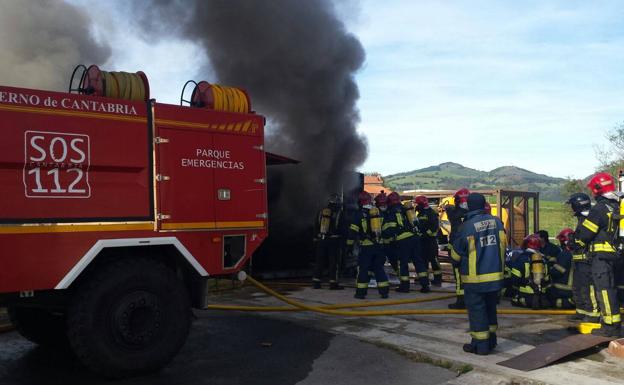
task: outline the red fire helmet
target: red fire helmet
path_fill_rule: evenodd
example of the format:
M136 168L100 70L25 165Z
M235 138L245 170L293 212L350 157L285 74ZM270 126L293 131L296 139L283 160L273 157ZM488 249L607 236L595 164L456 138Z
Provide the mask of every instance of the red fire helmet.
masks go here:
M556 237L556 239L563 243L564 243L568 242L570 234L574 233L574 230L570 228L564 228L564 229L560 231L560 232Z
M455 204L466 203L470 192L467 188L462 188L458 190L457 190L454 195Z
M374 198L375 204L378 207L383 206L387 206L387 197L384 191L383 191Z
M398 193L396 192L392 192L388 195L387 200L389 205L393 206L401 203L400 197Z
M420 209L428 208L429 206L428 198L427 197L423 195L420 195L414 198L414 203L417 208Z
M492 214L491 206L487 201L485 204L485 212L490 215Z
M530 248L534 250L539 250L541 247L541 243L540 238L538 234L531 234L524 238L523 246L524 244L525 248Z
M604 172L600 172L591 177L588 183L587 182L587 187L591 190L594 195L597 196L610 192L615 191L616 187L614 178L609 174Z
M364 191L362 191L361 193L360 191L358 198L358 202L360 206L370 205L372 204L372 200L371 196L368 192Z

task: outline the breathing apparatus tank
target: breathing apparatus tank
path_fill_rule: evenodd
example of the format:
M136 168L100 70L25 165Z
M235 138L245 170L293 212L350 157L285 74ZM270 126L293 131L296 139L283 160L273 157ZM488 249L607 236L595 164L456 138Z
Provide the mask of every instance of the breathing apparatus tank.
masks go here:
M403 204L405 211L406 216L410 224L414 225L416 221L416 213L413 205L411 201L408 201Z
M541 285L544 278L544 262L542 257L540 254L534 253L531 257L531 275L533 283L541 289Z
M382 224L382 220L379 209L375 207L369 208L370 225L371 229L370 230L371 234L374 236L376 241L379 242L381 238Z
M545 275L545 267L543 258L539 253L534 253L531 257L531 278L534 288L535 295L533 301L533 308L536 309L541 308L542 304L542 285Z
M324 239L329 231L331 220L331 218L332 212L330 208L324 208L321 212L320 229L319 231L321 239Z

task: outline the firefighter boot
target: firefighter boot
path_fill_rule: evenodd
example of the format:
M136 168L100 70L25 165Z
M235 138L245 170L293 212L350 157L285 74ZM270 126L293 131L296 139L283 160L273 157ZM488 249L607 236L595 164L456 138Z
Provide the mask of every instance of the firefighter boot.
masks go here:
M405 293L409 293L410 289L410 282L408 281L401 281L398 288L395 289L396 292Z
M609 325L603 323L601 327L593 330L591 332L592 335L597 335L607 337L620 338L622 333L621 332L621 323L616 323Z
M420 292L422 293L426 293L430 292L429 281L428 277L420 277L419 280L419 282L421 286Z
M451 304L448 305L448 308L451 309L465 309L466 307L464 301L464 296L462 295L458 295L455 303Z
M383 286L385 287L380 287L378 288L381 298L388 298L389 294L389 286Z
M332 282L330 282L330 286L329 289L332 290L344 290L344 287L339 284L338 282L334 281Z
M432 285L437 287L441 287L442 283L442 275L440 274L434 274L433 279L431 283Z
M355 293L354 298L360 299L364 299L366 298L367 290L366 288L356 288L356 292Z
M493 350L497 345L497 337L495 332L490 332L489 339L489 346L490 350Z
M470 342L472 343L464 344L463 346L463 350L468 353L474 353L480 355L488 355L490 352L489 345L485 346L481 343ZM485 341L488 343L489 344L489 341Z

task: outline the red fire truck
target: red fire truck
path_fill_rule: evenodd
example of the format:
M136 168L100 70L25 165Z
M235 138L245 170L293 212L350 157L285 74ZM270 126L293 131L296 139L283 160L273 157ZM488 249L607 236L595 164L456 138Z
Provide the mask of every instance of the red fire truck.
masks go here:
M0 306L6 306L19 332L39 344L67 344L88 368L115 378L156 370L170 361L184 343L190 328L191 309L206 306L208 277L238 272L267 235L266 173L264 143L264 118L252 112L246 92L203 83L195 84L189 107L163 104L149 98L149 86L144 74L108 73L93 66L78 72L78 87L70 94L0 86L0 191Z

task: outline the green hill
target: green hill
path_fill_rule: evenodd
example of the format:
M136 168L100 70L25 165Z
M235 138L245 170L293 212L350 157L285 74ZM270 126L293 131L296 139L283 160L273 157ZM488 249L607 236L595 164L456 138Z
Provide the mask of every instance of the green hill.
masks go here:
M561 190L567 179L551 177L513 166L506 166L497 168L488 172L469 168L453 162L448 162L441 164L407 172L384 176L385 185L394 190L439 189L457 189L463 187L471 189L494 189L503 188L521 190L536 191L540 192L540 199L546 200L559 201L563 200Z

